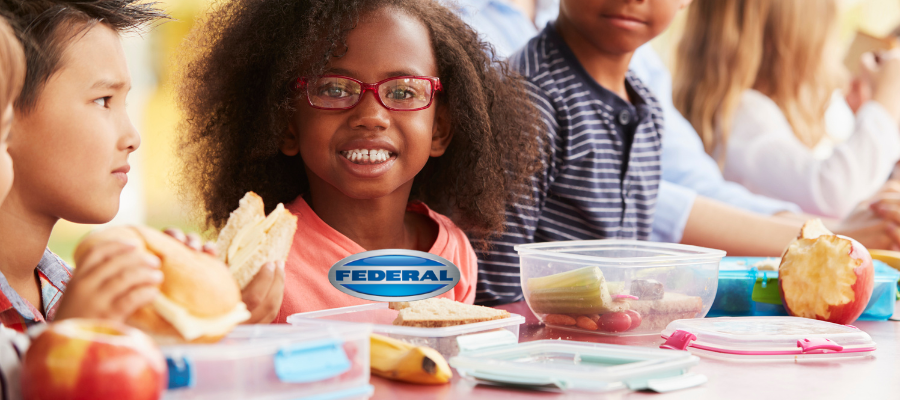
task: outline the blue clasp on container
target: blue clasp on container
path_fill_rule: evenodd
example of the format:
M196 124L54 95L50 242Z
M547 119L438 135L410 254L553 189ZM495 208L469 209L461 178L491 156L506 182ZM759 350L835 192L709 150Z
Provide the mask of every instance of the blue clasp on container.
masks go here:
M343 348L343 341L335 339L328 339L298 344L282 347L274 356L274 365L276 374L281 381L289 383L308 383L328 379L342 374L350 369L351 363Z

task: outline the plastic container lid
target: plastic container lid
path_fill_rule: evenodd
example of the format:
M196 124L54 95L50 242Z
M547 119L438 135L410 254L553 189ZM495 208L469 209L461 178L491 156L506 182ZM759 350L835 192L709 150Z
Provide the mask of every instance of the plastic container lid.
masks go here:
M841 325L828 322L797 317L772 316L774 317L731 317L677 320L669 324L663 332L662 337L667 340L660 348L689 351L713 358L759 361L840 358L868 356L875 350L876 345L868 334L850 325Z
M460 349L469 349L471 344L478 344L479 349L462 351L459 356L451 358L448 363L463 377L485 383L548 390L602 392L627 388L634 390L650 390L665 392L695 386L706 382L706 376L686 372L700 360L686 352L677 352L639 347L590 343L561 340L542 340L518 344L513 342L500 340L503 335L492 332L458 339ZM500 342L495 346L485 346L485 342Z

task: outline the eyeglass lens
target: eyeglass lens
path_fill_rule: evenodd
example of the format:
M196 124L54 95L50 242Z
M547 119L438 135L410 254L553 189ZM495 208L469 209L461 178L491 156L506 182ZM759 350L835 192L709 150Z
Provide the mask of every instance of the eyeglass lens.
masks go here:
M431 81L419 78L399 78L382 82L378 89L378 95L384 105L390 108L401 110L411 110L426 107L431 100L433 90ZM311 104L317 107L342 109L354 106L359 101L362 88L359 83L349 79L338 77L322 77L306 87Z

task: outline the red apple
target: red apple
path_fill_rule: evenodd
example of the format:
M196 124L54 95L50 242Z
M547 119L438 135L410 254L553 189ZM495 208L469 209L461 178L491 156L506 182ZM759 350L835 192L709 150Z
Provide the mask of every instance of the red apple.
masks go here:
M106 399L158 399L166 388L168 375L164 358L150 337L135 328L109 321L80 319L70 319L50 324L32 343L24 358L21 377L23 398L27 400Z
M872 259L865 247L852 238L834 234L826 229L819 219L814 219L803 225L800 236L791 243L783 255L779 270L779 288L785 309L790 315L827 321L840 324L848 324L854 322L863 312L872 294L874 282L874 269Z

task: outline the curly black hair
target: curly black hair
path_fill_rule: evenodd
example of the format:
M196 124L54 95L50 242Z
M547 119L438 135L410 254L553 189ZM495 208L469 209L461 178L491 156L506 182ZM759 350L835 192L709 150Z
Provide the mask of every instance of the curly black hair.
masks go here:
M27 71L23 89L16 102L16 108L20 111L30 111L34 106L43 86L60 67L60 62L66 46L74 37L98 23L104 24L118 32L138 32L154 22L168 19L167 15L158 7L158 3L139 0L0 0L0 14L9 19L24 47Z
M539 117L527 94L522 78L510 70L507 64L492 57L493 49L453 12L433 0L234 0L217 5L198 25L187 40L178 95L186 116L180 152L183 163L182 190L200 198L208 228L221 228L246 191L255 191L264 199L267 212L281 202L288 203L309 190L301 156L288 157L279 151L296 98L289 83L301 76L320 76L331 57L339 57L347 51L346 37L365 13L389 7L419 19L428 29L444 91L440 95L450 117L452 139L445 155L430 159L414 181L411 196L450 218L461 228L477 238L485 238L504 230L506 204L531 198L531 178L540 164Z

